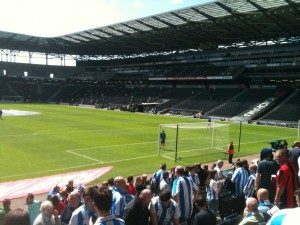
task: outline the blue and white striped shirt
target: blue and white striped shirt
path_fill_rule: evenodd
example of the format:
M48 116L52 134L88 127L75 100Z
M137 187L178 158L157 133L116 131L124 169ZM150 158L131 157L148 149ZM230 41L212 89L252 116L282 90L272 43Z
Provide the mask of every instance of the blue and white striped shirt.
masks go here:
M175 179L173 183L172 191L172 195L178 194L178 196L179 202L178 202L180 209L180 217L183 218L190 218L192 213L193 208L193 204L192 200L194 191L198 191L198 186L188 177L183 176Z
M117 218L113 215L109 215L111 216L103 217L99 217L96 221L94 225L125 225L125 224L124 220L120 219L121 218Z
M211 179L208 187L206 187L207 197L207 199L216 200L218 200L218 193L215 191L219 189L218 187L218 183L215 180Z
M95 212L90 212L87 208L85 204L78 208L73 212L70 220L69 225L82 225L89 224L89 221L92 216L96 215Z
M157 218L157 223L160 225L172 225L174 220L175 219L179 218L179 208L177 203L172 199L170 199L170 202L168 206L164 206L161 202L158 196L153 198L152 198L150 203L149 205L149 209L150 213L152 213L156 214Z
M116 216L120 218L124 218L125 216L124 210L127 204L134 199L134 196L130 195L128 192L124 192L119 189L116 187L114 187L113 190L113 197L111 210L111 214Z
M235 183L236 191L236 195L243 194L243 191L248 179L248 172L242 167L238 167L234 172L231 180Z
M245 186L244 187L243 191L245 195L245 197L246 199L250 197L254 197L255 191L255 187L256 173L252 173L248 178L248 179Z
M195 184L199 187L200 185L200 180L198 175L197 174L193 174L189 173L189 176Z

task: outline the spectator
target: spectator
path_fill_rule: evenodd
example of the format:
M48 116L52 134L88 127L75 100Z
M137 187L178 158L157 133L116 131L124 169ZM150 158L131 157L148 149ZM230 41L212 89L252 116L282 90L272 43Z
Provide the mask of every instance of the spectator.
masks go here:
M207 208L207 203L205 197L204 197L200 195L200 196L197 197L195 201L195 205L199 211L195 216L194 219L194 225L216 225L217 223L216 214L211 210Z
M190 221L193 209L193 204L194 200L198 194L198 188L189 177L185 177L184 174L184 168L181 166L177 166L175 169L176 180L175 178L172 188L172 194L173 198L179 206L180 208L180 215L179 222L182 223L186 221L190 224Z
M3 205L2 209L1 207L0 210L0 225L3 225L4 218L6 214L10 211L11 211L10 207L11 205L11 201L8 199L4 199L2 203Z
M60 187L58 185L54 186L54 187L47 195L47 199L45 200L50 200L50 197L55 194L56 196L57 194L60 198L59 191L60 193Z
M24 209L18 208L16 209L14 209L7 213L5 216L3 225L30 225L30 220L28 212L27 213Z
M34 225L62 225L58 216L58 212L55 210L53 205L51 201L45 200L47 201L42 202L41 205L40 209L40 213L36 218L33 224Z
M28 212L30 219L30 224L33 225L33 223L37 216L39 215L40 211L41 202L39 200L35 200L34 198L34 194L32 193L28 193L26 196L26 201L25 199L27 206L28 204L27 211Z
M200 180L198 174L196 172L196 168L193 164L192 166L189 166L188 169L189 172L188 175L197 186L200 187Z
M216 170L209 170L207 179L205 184L206 188L207 198L208 208L214 212L216 214L217 214L219 207L219 202L218 195L220 191L221 185L222 184L219 180L218 182L217 179L218 175Z
M224 164L223 160L218 160L216 163L216 165L213 169L217 171L217 180L222 180L226 178L226 177L223 173L222 168Z
M60 217L62 225L66 225L69 224L72 214L76 209L82 205L81 201L81 197L80 193L76 190L72 192L71 192L68 197L68 202L69 202L65 207L62 212Z
M89 188L85 188L83 192L83 196L84 204L80 206L73 212L70 220L69 225L74 225L89 224L89 220L94 216L95 216L95 211L92 198L93 198L93 195L96 189L96 187L87 187Z
M160 166L160 169L152 175L151 181L150 184L150 188L154 195L156 195L158 192L159 185L161 181L163 178L163 172L165 172L167 168L166 164L164 163L163 162Z
M74 181L73 180L69 180L67 185L66 186L64 190L66 190L68 194L72 192L74 189Z
M242 160L244 169L247 171L249 177L250 175L248 160L244 159Z
M98 217L94 224L95 225L104 225L108 224L121 225L125 225L125 223L123 219L117 218L113 215L112 216L110 211L112 206L112 191L109 189L100 187L102 188L100 188L96 190L95 191L92 198L94 203L95 209L97 213Z
M243 194L243 190L245 185L246 185L248 178L248 172L244 169L242 161L237 161L235 164L235 168L236 168L232 176L231 180L234 184L235 182L235 195L238 195Z
M65 190L62 190L62 192L61 190L59 194L61 198L61 202L65 205L69 204L68 203L68 197L69 193Z
M149 182L147 174L142 174L142 183L144 187L144 189L148 187L147 186L151 185L150 184L150 180Z
M197 173L200 181L200 185L203 186L205 185L205 182L207 178L207 170L206 170L202 168L200 163L197 163Z
M263 216L258 210L258 203L256 199L252 197L251 197L246 200L246 207L244 212L246 215L243 220L238 224L241 225L258 225L259 222L263 222L264 221L264 217Z
M133 176L129 176L127 177L128 189L128 193L134 196L135 196L137 192L133 184L134 183L134 179Z
M150 216L152 225L179 225L179 208L177 203L172 199L171 198L171 193L168 189L164 189L158 193L160 194L152 199L149 205Z
M142 190L146 189L145 188L143 184L142 177L136 177L136 181L135 188L137 192L138 195Z
M113 197L112 208L111 210L112 214L119 218L125 218L125 209L126 205L130 203L134 198L133 196L128 193L128 189L124 178L119 176L114 179L114 184L115 186L113 190Z
M269 200L269 193L267 189L262 188L257 191L257 198L259 203L258 204L258 209L260 213L264 216L266 222L267 221L269 220L271 216L266 212L269 210L274 206Z
M101 185L102 188L107 188L108 190L108 182L107 181L103 181Z
M107 180L108 186L108 188L113 191L114 185L114 178L110 178Z
M255 190L258 191L258 189L263 188L267 189L269 192L269 201L274 202L275 195L276 191L276 186L275 182L271 180L271 176L277 174L277 172L279 168L279 166L276 161L273 160L273 158L272 149L264 148L261 152L261 159L258 164L256 179L255 184Z
M227 191L234 195L236 192L235 188L235 184L231 181L232 177L232 172L228 172L226 179L225 177L224 186L223 184L225 191Z
M131 205L130 203L126 209L125 208L126 213L126 217L125 219L126 225L148 225L149 220L150 216L149 214L148 207L152 197L152 193L149 189L145 189L141 191L139 195L136 195L134 201L133 200Z
M159 191L163 190L165 188L169 189L171 192L171 188L169 174L166 170L164 173L163 171L163 178L160 182L159 187Z
M288 155L288 150L286 149L279 149L278 151L277 149L275 156L276 156L276 160L280 167L276 177L276 193L274 201L274 204L278 206L280 208L292 208L296 206L296 203L293 194L298 188L297 176L297 172L295 166L290 161Z
M58 213L58 215L62 215L61 214L65 206L65 204L61 201L57 195L52 195L49 200L51 201L55 209Z
M244 187L243 191L246 199L250 197L256 197L255 186L256 174L257 166L254 164L250 164L249 167L250 176L249 176L247 181Z

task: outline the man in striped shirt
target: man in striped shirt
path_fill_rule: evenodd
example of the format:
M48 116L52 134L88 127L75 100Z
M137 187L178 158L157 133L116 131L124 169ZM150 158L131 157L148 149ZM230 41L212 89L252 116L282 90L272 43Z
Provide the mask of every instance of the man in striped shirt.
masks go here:
M244 169L242 161L237 161L235 164L235 168L236 168L232 176L231 180L234 184L235 182L236 193L234 194L238 195L243 194L243 190L247 182L248 178L248 172Z
M184 176L184 167L178 165L175 169L175 174L176 178L173 183L172 190L172 194L173 198L177 203L179 205L180 211L180 223L187 221L189 225L190 223L190 219L192 214L193 208L193 203L198 194L198 188L196 184L188 177Z
M113 215L112 216L110 212L112 204L112 191L108 189L104 188L100 188L94 193L93 198L94 204L98 217L94 224L95 225L125 225L125 223L123 219L117 218Z
M250 197L255 197L256 195L255 190L255 186L256 174L257 166L254 164L250 164L249 167L249 171L251 175L249 176L246 184L243 190L246 199Z
M125 180L123 177L119 176L114 179L114 185L115 185L113 189L113 199L111 211L112 214L119 218L123 218L124 219L126 215L125 214L125 208L134 198L134 196L133 196L128 193L127 185Z
M159 196L153 197L149 205L150 216L152 225L179 225L179 208L177 203L172 199L171 198L171 194L170 190L166 189L164 189L159 192Z
M189 175L189 176L195 184L199 187L200 187L200 182L198 174L196 173L196 169L195 165L190 166L188 167Z
M69 225L82 225L89 224L90 219L94 216L95 216L95 211L92 198L94 193L96 189L95 187L89 187L85 189L84 188L83 194L84 204L82 205L73 212L70 220Z

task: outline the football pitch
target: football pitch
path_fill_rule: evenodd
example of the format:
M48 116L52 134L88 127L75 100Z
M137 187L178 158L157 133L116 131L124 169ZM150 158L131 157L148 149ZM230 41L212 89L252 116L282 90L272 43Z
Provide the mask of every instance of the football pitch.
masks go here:
M120 176L139 175L143 173L151 173L157 170L161 162L167 163L168 168L178 165L189 165L198 162L202 163L214 161L224 157L223 151L201 146L210 135L199 135L194 139L194 132L190 134L191 141L185 142L194 144L189 149L177 152L182 157L176 162L174 161L175 153L174 148L170 147L175 138L167 136L165 149L161 149L158 156L158 129L160 124L197 123L202 121L198 119L145 114L85 108L51 104L0 104L0 109L38 112L38 115L18 116L4 116L0 123L0 163L1 167L0 182L11 181L44 176L108 166L113 166L112 170L94 182L99 182L112 177ZM242 126L240 151L238 151L240 124L230 122L227 141L234 140L236 152L235 157L259 153L262 148L270 147L269 140L286 139L289 144L293 143L297 137L297 129L261 126L244 124ZM211 132L206 129L202 132Z

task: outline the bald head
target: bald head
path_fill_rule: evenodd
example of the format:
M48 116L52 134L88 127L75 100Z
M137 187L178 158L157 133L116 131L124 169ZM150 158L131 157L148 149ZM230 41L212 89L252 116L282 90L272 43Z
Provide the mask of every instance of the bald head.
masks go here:
M249 212L253 212L258 210L258 202L255 198L251 197L249 197L246 201L246 207L247 207Z
M259 202L262 202L269 199L269 192L268 190L264 188L260 188L257 192L257 197Z
M150 189L145 189L140 192L142 193L140 193L138 198L142 205L142 206L146 207L148 206L150 202L152 197L152 193Z
M124 178L120 176L119 176L114 179L114 183L115 187L116 187L123 191L127 191L127 187L126 182Z

